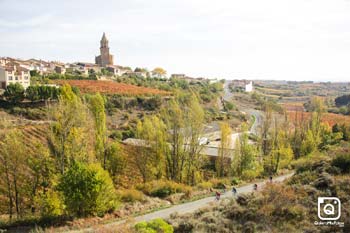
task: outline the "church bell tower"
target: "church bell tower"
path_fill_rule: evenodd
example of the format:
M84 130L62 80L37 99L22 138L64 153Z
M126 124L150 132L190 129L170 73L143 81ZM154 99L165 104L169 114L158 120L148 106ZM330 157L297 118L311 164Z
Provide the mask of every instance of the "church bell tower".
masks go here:
M109 43L107 38L104 32L101 40L100 43L100 56L95 57L95 63L99 65L104 67L109 65L113 65L113 54L112 56L109 52Z

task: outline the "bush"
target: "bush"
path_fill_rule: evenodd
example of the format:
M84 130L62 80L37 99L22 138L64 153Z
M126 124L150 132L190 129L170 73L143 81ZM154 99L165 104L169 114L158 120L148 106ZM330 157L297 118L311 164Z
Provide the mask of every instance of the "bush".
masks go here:
M235 177L233 177L231 181L231 185L237 185L241 183L241 180L239 178Z
M59 186L59 190L63 192L64 196L64 201L67 207L67 210L72 214L79 216L84 216L92 214L102 215L108 211L114 210L117 205L115 192L112 181L107 171L103 170L100 165L96 164L87 165L82 163L75 162L62 177Z
M115 130L108 136L111 138L117 140L122 140L123 137L122 132Z
M17 83L14 84L12 83L8 85L5 90L4 95L8 101L15 104L20 102L24 99L24 95L25 91L23 86L21 84Z
M61 194L51 189L47 191L47 192L39 194L35 201L38 206L39 209L42 216L47 217L54 217L62 215L64 210L64 206L63 204L62 197L58 194Z
M230 102L226 101L225 104L226 109L228 110L232 110L236 108L234 104Z
M126 202L132 202L139 201L141 202L145 200L145 197L143 193L137 190L133 189L127 189L125 190L119 190L117 191L117 195L120 197L121 201Z
M338 167L341 171L343 173L350 173L350 154L340 154L342 155L337 155L336 158L333 159L332 164L333 166Z
M208 181L211 183L212 183L212 187L218 189L224 189L228 184L229 186L230 182L228 179L220 179L214 178Z
M301 158L291 163L292 168L296 170L297 173L301 173L305 171L310 171L315 164L316 163L320 161L327 161L328 159L328 157L323 154L318 152L315 152L307 156Z
M162 219L158 218L159 219L155 219L149 222L141 222L135 225L135 229L137 233L173 233L174 231L173 227L166 222Z
M16 115L18 116L22 116L28 119L32 120L36 120L45 119L46 117L46 115L45 110L44 110L41 108L26 108L18 107L14 107L10 109L10 114Z
M259 176L259 171L257 170L244 170L242 173L242 179L244 180L248 180L250 181Z
M200 189L209 189L213 187L213 184L210 182L202 182L198 184L197 183L197 187Z
M191 187L171 181L168 181L156 180L154 181L148 182L142 185L139 185L137 188L146 194L150 196L158 197L163 198L175 193L185 193L189 197L192 191Z

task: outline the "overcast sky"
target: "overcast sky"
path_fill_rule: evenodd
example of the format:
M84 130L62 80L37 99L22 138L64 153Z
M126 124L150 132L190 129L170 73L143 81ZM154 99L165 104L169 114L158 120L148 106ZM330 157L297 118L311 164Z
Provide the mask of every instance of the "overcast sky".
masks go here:
M99 42L104 31L109 39L111 52L115 57L115 64L135 67L146 67L150 69L160 65L170 73L184 73L191 76L197 76L227 78L308 80L327 81L350 81L350 0L239 0L119 0L58 0L0 0L0 56L8 56L20 58L40 58L46 60L58 60L68 62L80 61L94 62L94 56L99 54Z

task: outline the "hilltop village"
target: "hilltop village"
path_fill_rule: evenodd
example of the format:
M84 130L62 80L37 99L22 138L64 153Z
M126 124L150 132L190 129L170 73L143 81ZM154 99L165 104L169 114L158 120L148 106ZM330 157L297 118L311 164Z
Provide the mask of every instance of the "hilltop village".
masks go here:
M36 59L30 59L26 60L7 57L0 57L0 88L4 88L11 83L19 83L26 89L31 84L31 77L38 75L45 76L54 79L58 79L68 77L68 79L77 79L110 80L116 77L124 76L129 77L156 78L161 78L165 79L174 78L184 80L188 82L209 80L211 82L218 82L216 78L209 79L201 77L198 78L190 77L184 74L167 74L166 70L160 67L157 67L151 70L144 68L137 67L133 69L131 67L118 65L114 63L114 56L110 52L109 42L105 33L104 32L100 42L100 55L95 57L95 63L83 62L64 63L57 61L47 61ZM240 82L237 86L242 87L247 91L252 91L252 83L250 82L244 81L244 83Z

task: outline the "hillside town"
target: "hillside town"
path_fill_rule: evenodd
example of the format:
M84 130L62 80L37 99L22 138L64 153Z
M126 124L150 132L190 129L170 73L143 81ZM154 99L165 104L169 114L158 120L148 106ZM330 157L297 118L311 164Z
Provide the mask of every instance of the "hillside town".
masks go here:
M47 61L34 58L26 60L8 57L0 57L0 88L5 89L10 83L20 83L25 89L30 86L31 76L38 74L43 76L56 75L62 75L69 74L78 75L87 79L92 77L97 80L110 80L114 77L123 76L133 76L145 78L162 78L160 79L173 78L183 80L189 82L199 82L207 80L212 83L220 81L216 78L191 77L184 74L173 74L167 75L166 71L163 68L157 67L152 70L137 67L133 69L131 67L114 64L114 56L110 52L109 42L105 33L103 33L100 43L100 55L95 57L95 63L83 62L64 63L59 61ZM237 88L244 90L247 92L251 92L253 88L252 83L244 80L236 80Z
M50 1L36 0L0 0L0 233L262 233L350 233L350 71L348 63L350 56L350 1L323 1L253 0L249 1L159 0Z

